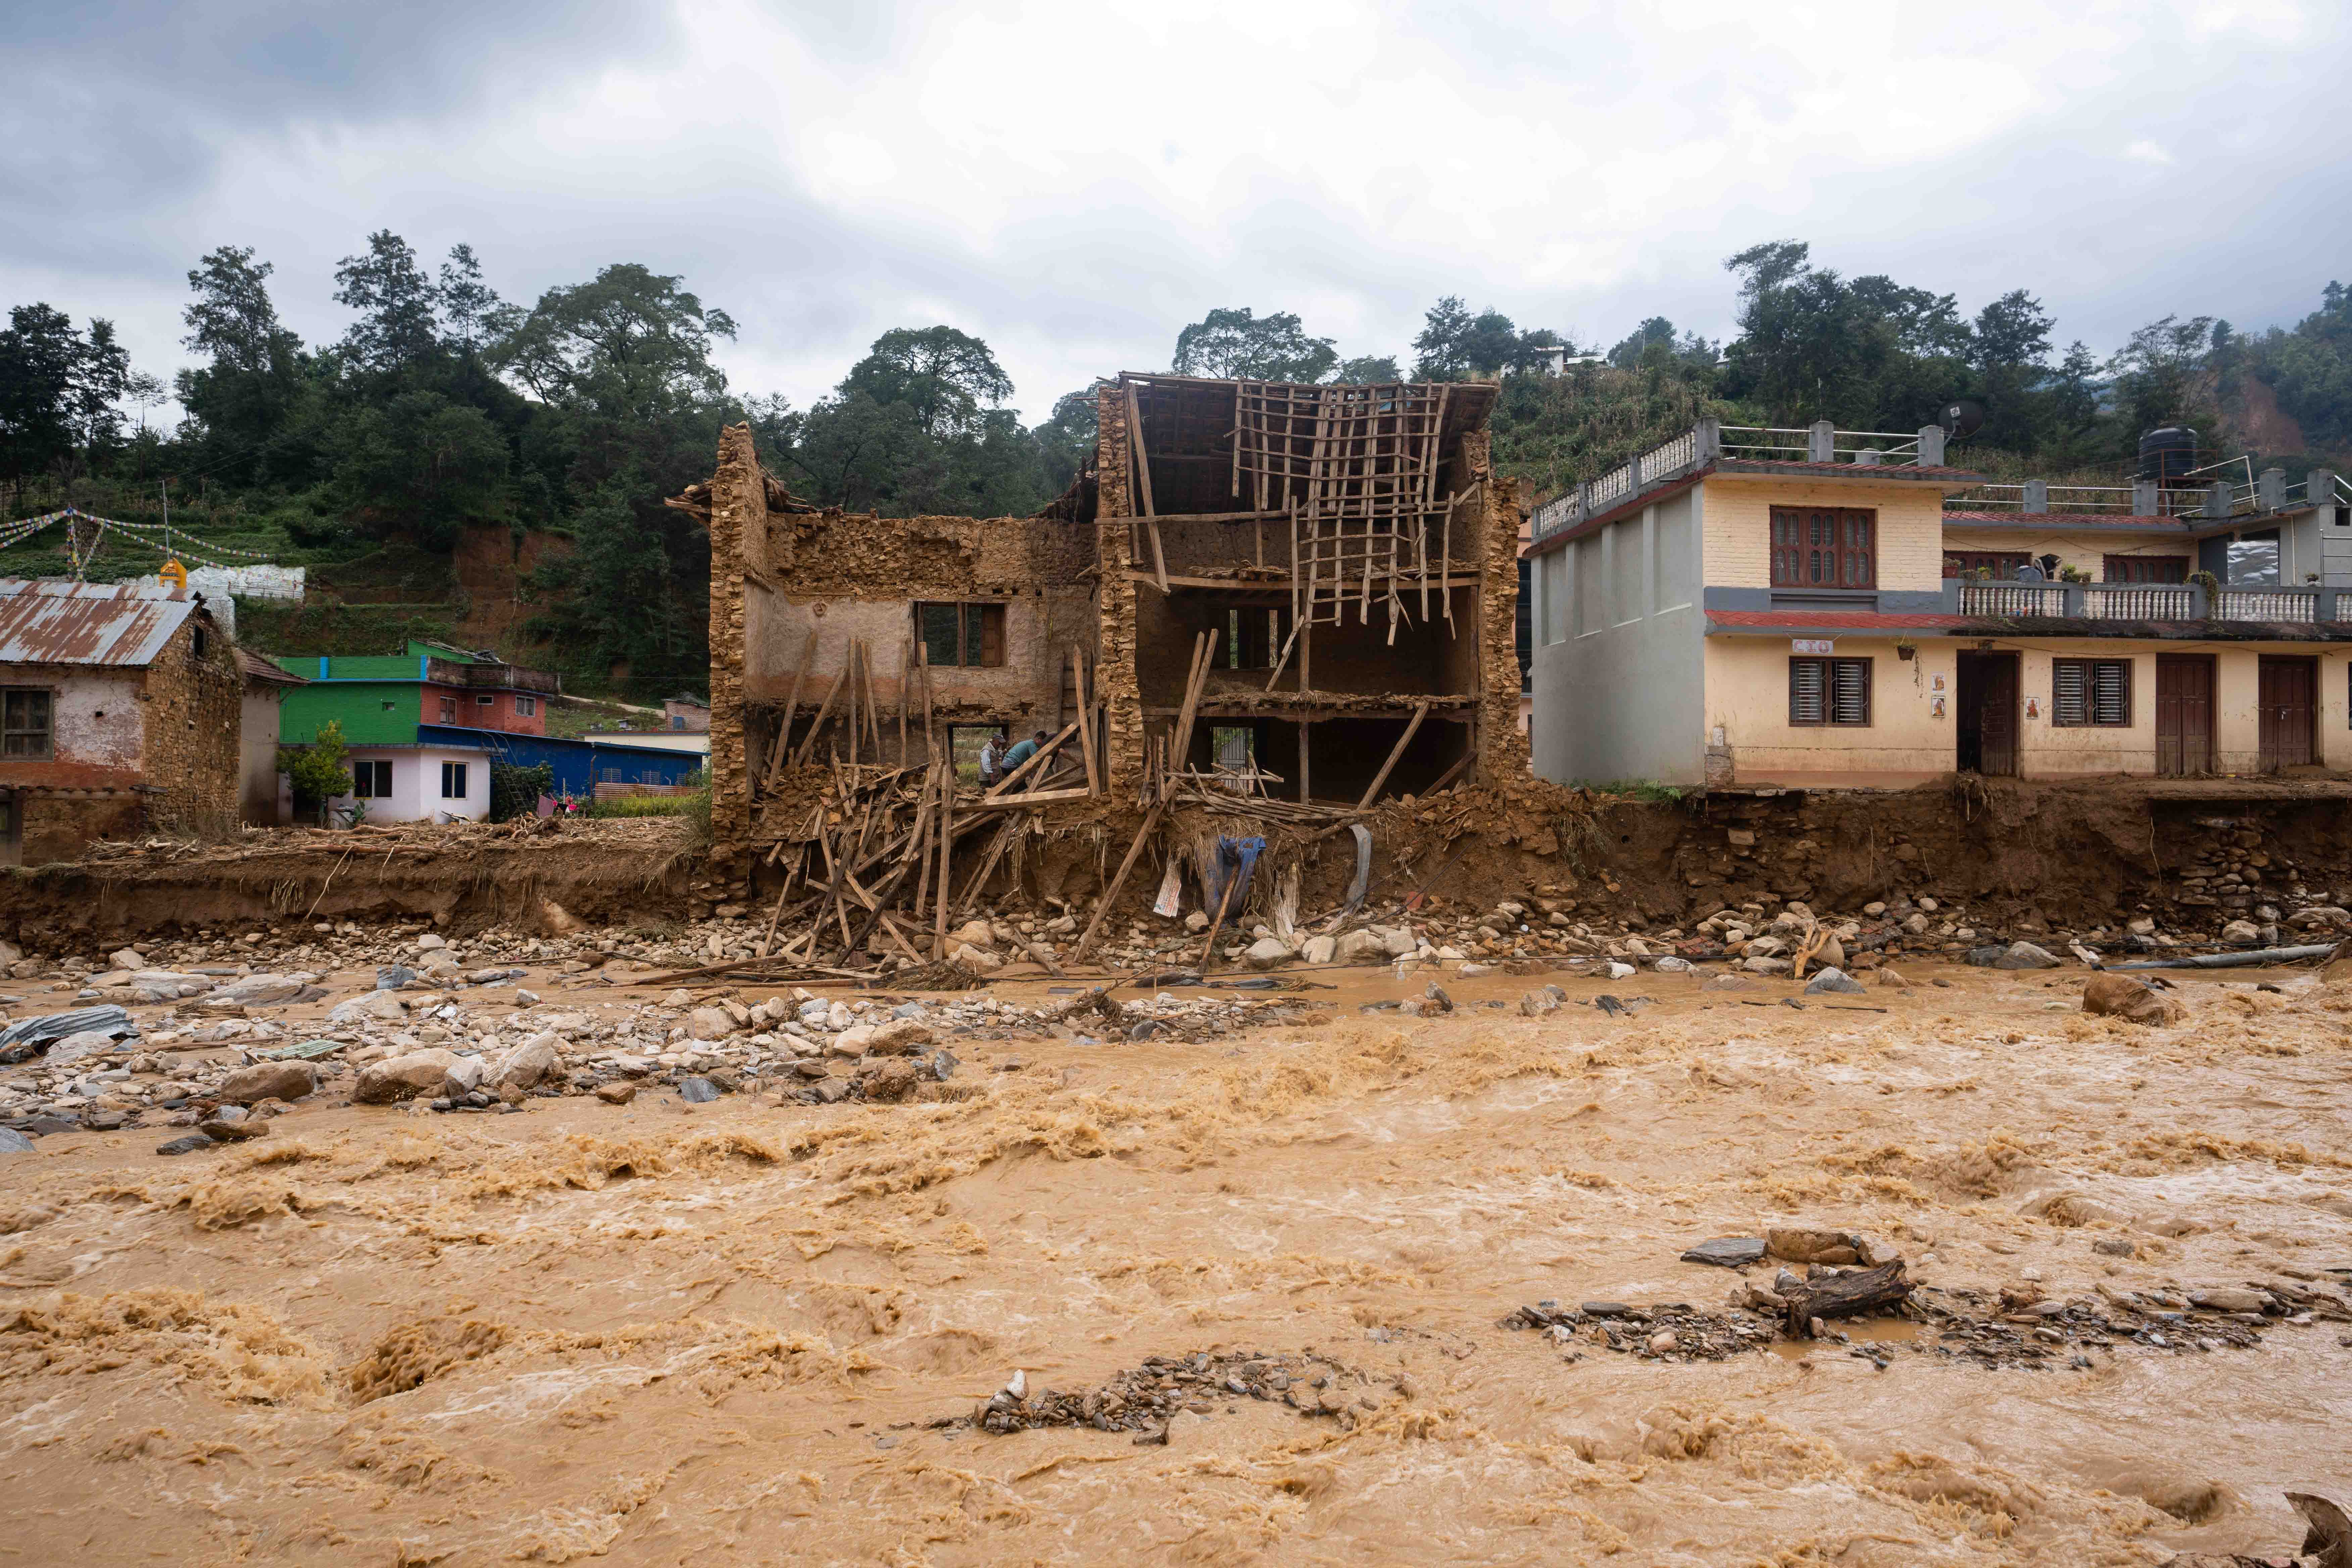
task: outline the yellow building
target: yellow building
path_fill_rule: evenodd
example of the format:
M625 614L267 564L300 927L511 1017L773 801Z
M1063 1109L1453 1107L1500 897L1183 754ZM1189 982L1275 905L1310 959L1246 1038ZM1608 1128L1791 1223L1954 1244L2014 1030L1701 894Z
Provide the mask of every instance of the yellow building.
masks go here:
M1538 773L1559 782L1765 785L1906 785L1959 771L2032 777L2249 773L2352 764L2352 491L2324 469L2291 488L2279 469L2200 488L1995 486L1946 462L1940 428L1907 434L1733 428L1708 421L1538 510L1527 550L1532 605L1532 753Z

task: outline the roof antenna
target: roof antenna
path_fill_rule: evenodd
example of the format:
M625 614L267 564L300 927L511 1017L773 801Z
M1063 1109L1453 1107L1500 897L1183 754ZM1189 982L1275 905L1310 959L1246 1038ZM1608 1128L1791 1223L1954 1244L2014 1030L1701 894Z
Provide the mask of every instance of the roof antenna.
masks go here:
M1946 404L1939 411L1935 422L1943 429L1948 440L1965 440L1981 427L1986 416L1986 409L1974 400L1961 399Z

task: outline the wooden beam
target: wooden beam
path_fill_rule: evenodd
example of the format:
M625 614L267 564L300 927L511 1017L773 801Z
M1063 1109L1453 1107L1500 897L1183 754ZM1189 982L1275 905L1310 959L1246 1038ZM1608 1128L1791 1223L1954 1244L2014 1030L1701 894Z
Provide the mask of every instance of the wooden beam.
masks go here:
M982 813L1000 810L1023 809L1036 805L1087 799L1093 792L1082 787L1066 789L1037 791L1001 797L985 797L966 804L966 812Z
M951 889L951 858L953 840L953 817L956 786L951 752L942 765L947 770L943 778L939 816L940 827L940 849L933 960L943 963L947 956L947 933Z
M1079 942L1071 952L1071 963L1082 962L1094 944L1097 933L1166 808L1164 798L1148 812L1119 867L1105 891Z
M1154 517L1147 520L1153 555L1157 584L1163 595L1168 594L1169 584L1160 521Z
M993 799L1006 793L1017 783L1043 765L1047 758L1078 729L1077 723L1073 720L1013 771L983 794L983 800Z
M1144 517L1149 518L1155 514L1149 460L1143 442L1143 431L1139 402L1134 383L1130 382L1125 385L1124 394L1128 420L1130 452L1139 479L1139 495Z
M847 676L848 665L845 659L843 669L839 672L813 721L811 731L793 755L793 765L797 766L807 760Z
M1385 762L1360 801L1357 809L1360 811L1369 809L1429 711L1429 704L1425 701L1416 705L1413 714Z
M1067 645L1067 654L1072 671L1072 683L1076 700L1081 747L1089 793L1099 793L1100 784L1096 750L1096 733L1092 721L1093 700L1085 656L1076 643Z

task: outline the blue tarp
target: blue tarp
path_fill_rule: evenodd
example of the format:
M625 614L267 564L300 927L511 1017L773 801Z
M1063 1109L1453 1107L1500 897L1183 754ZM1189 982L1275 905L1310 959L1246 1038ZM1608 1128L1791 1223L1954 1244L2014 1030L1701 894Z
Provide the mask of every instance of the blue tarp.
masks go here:
M1216 859L1203 886L1208 906L1213 914L1223 902L1229 918L1244 905L1256 861L1265 847L1264 837L1251 837L1243 838L1219 837ZM1234 882L1230 900L1226 901L1225 884L1230 878Z
M588 796L596 782L659 784L687 784L702 772L707 759L699 753L648 747L635 747L445 725L420 724L418 730L419 742L478 746L489 751L497 762L527 768L548 763L553 770L555 794Z

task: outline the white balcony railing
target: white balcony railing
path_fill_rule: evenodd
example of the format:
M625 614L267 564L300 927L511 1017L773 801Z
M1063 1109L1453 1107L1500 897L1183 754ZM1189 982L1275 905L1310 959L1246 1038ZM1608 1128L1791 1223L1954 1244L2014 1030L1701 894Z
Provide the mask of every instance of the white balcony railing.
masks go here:
M2083 614L2086 619L2184 621L2196 618L2195 592L2186 585L2140 584L2096 584L2083 587Z
M2224 588L2215 595L2214 618L2221 620L2312 624L2319 619L2319 594L2310 591L2284 590L2246 590Z
M2061 617L2066 615L2067 592L2063 584L2035 584L2011 583L1962 583L1960 586L1960 614L2004 617L2034 616Z

